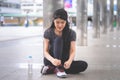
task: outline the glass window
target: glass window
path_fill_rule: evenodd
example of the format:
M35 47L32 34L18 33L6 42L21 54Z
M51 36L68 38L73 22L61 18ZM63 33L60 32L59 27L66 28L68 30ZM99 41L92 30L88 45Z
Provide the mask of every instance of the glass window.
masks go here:
M20 9L20 4L7 3L3 2L4 3L0 3L0 5L1 7L12 8Z

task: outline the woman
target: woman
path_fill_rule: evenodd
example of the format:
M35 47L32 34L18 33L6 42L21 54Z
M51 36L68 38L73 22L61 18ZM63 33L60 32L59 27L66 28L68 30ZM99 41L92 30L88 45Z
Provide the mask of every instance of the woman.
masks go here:
M69 74L74 74L85 71L88 65L87 64L85 61L74 61L75 51L75 47L76 47L75 43L76 39L76 33L72 30L69 28L68 17L67 12L63 9L59 9L55 11L53 15L53 21L51 27L46 30L45 29L44 36L44 65L41 70L42 75L43 74L47 74L56 73L57 76L60 77L66 77L68 73Z

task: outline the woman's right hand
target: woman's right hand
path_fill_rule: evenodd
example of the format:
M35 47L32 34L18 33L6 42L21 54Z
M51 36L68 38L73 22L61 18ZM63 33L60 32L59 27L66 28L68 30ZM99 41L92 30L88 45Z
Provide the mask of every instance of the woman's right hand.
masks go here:
M61 65L61 60L55 58L51 61L54 66L58 66Z

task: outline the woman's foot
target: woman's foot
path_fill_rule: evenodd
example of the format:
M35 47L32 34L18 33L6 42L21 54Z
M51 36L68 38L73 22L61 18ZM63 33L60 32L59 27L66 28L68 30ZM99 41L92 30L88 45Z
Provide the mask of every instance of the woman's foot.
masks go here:
M64 78L68 77L67 76L67 75L63 68L61 67L57 67L55 68L55 72L57 76L57 77Z
M51 66L42 66L41 71L42 76L43 75L47 74L51 74L55 72L54 71L55 68Z

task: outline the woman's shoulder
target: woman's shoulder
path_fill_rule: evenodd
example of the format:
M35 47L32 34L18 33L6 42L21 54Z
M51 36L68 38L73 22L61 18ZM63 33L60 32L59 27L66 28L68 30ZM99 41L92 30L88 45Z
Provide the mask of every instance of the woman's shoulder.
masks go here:
M76 41L76 32L74 30L70 29L70 37L69 37L71 41Z
M45 33L49 33L53 32L53 29L51 28L49 28L45 30Z
M44 35L45 38L50 39L52 35L53 31L53 29L49 28L45 30Z
M70 33L75 34L77 33L73 30L71 28L70 31L69 29Z

